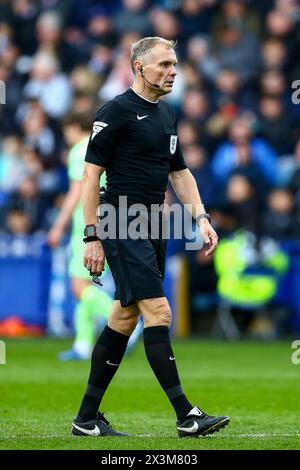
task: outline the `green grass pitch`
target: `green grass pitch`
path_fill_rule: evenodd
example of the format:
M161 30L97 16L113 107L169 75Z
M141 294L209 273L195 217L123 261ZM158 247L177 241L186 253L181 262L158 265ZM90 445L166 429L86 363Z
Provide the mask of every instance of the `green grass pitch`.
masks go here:
M134 437L114 438L78 438L70 436L70 426L79 406L89 370L89 363L59 363L56 359L56 353L70 346L70 342L50 339L32 340L6 340L7 364L0 367L0 449L46 449L145 450L288 449L300 449L300 365L293 365L291 361L292 350L290 342L271 343L245 342L232 343L197 340L174 342L174 350L184 389L191 401L211 414L228 414L231 418L231 424L219 432L207 437L184 439L177 438L173 411L153 376L145 357L142 344L125 360L103 401L101 408L117 430L133 432Z

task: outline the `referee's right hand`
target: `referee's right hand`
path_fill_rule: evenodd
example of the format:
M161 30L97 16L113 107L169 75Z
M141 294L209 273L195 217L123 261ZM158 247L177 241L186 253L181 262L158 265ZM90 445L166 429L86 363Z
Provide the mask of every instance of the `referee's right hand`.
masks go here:
M86 243L84 248L83 261L84 265L92 275L100 276L104 269L105 256L101 242L100 241L93 241Z

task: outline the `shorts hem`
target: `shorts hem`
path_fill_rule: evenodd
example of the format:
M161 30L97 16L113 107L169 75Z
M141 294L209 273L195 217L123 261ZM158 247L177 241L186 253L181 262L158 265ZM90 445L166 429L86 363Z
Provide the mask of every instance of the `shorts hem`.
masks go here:
M133 295L128 299L126 299L122 301L120 298L120 296L116 295L114 300L119 300L123 308L127 307L133 304L137 301L145 300L154 298L158 298L165 297L165 293L163 292L155 292L157 293L152 293L137 295ZM119 298L117 298L116 297L119 297Z

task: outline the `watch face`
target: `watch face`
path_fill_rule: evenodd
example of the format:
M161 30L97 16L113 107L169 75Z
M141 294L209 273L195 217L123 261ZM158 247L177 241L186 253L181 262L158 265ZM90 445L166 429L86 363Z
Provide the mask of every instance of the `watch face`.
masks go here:
M85 229L84 233L86 237L95 236L97 236L97 231L95 226L87 226L89 227L85 227Z

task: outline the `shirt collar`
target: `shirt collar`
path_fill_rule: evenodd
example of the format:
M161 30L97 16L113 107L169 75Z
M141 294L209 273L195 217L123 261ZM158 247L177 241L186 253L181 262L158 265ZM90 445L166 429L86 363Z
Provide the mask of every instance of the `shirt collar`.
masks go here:
M132 87L129 88L138 96L144 100L152 104L156 104L160 101L159 100L155 101L152 101L147 99L141 95L139 94L134 90L133 89Z

